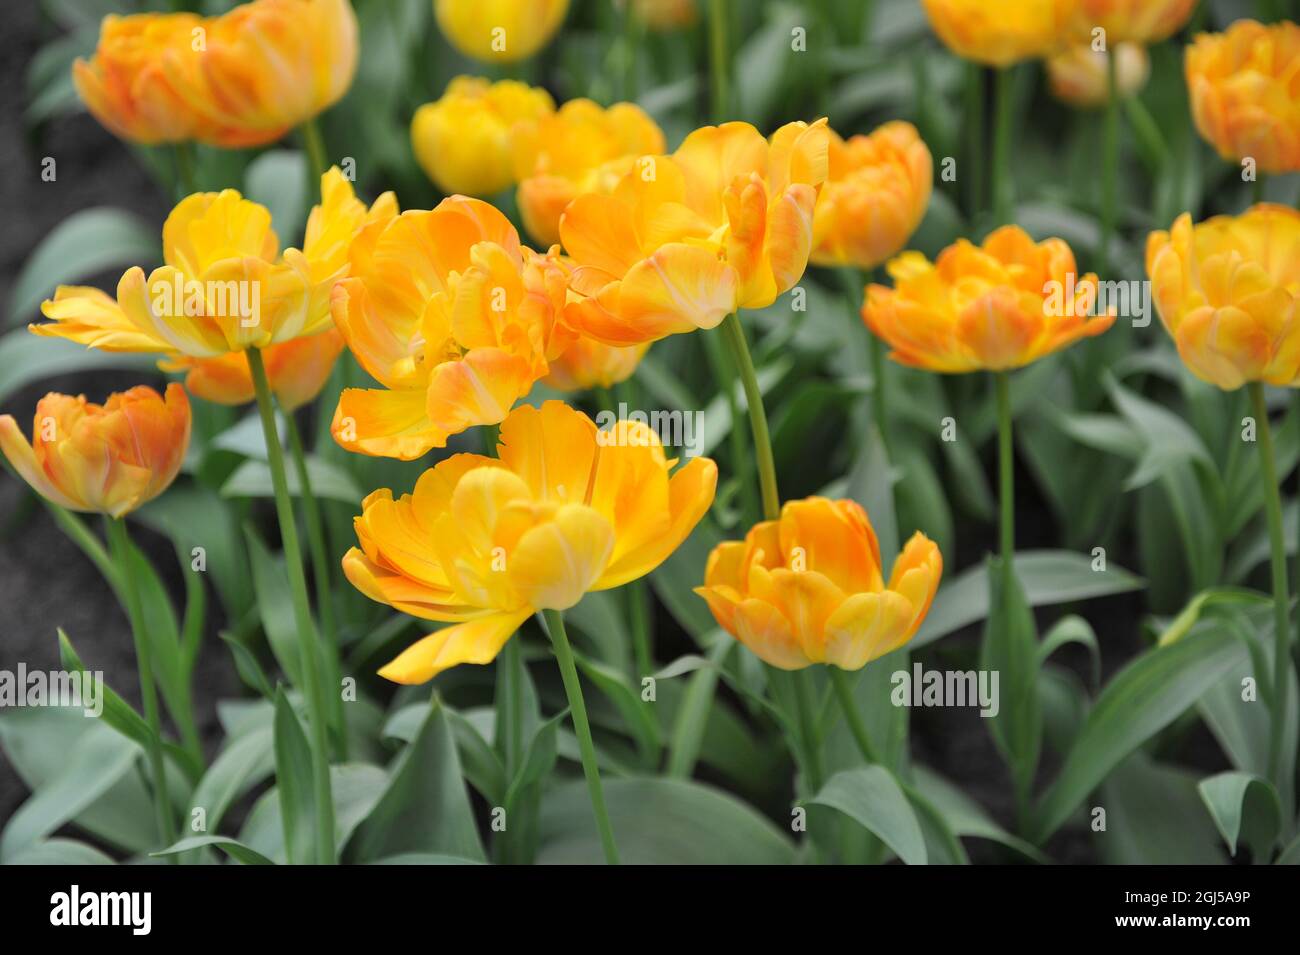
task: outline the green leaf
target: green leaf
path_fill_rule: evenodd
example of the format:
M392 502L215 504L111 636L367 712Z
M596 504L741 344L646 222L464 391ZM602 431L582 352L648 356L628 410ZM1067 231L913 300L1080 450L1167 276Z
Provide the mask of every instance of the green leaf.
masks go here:
M1124 668L1101 693L1058 776L1036 805L1033 842L1041 843L1051 836L1115 765L1184 712L1246 655L1246 648L1239 640L1215 632L1198 632L1171 645L1150 650Z
M1142 442L1142 454L1134 470L1126 482L1126 489L1131 490L1139 488L1160 477L1176 464L1194 461L1213 467L1213 461L1197 433L1180 417L1119 384L1112 376L1108 376L1106 383L1116 407L1138 434Z
M621 860L624 864L792 864L795 849L789 838L748 805L717 789L685 780L655 778L605 779L604 792ZM602 862L603 856L585 783L577 780L550 791L543 798L539 864L592 864Z
M12 331L0 337L0 402L6 401L18 390L32 383L53 377L89 371L109 369L148 372L155 371L156 358L144 355L102 352L68 341L35 336L24 328Z
M377 860L369 864L378 865L479 865L484 864L477 860L441 854L427 853L404 853Z
M1266 862L1282 829L1282 809L1277 792L1271 783L1256 775L1237 771L1227 771L1202 780L1198 785L1198 791L1231 853L1236 857L1239 840L1246 842L1254 862Z
M74 283L116 266L149 265L159 260L160 241L157 227L149 225L136 215L119 209L101 207L81 210L64 219L40 242L27 260L16 280L10 298L10 322L38 321L38 308L42 300L53 296L56 285Z
M357 506L365 495L348 470L311 454L307 454L306 464L314 495L319 499L333 500ZM249 459L242 463L222 486L219 493L225 498L249 497L272 498L274 494L269 464L259 460ZM288 491L292 496L299 496L301 492L296 469L290 468L286 476Z
M810 802L837 810L855 821L880 838L906 865L927 864L927 854L924 836L915 812L892 773L878 764L838 772L824 786Z
M103 696L103 710L100 718L108 725L143 748L150 746L152 735L145 720L111 688L104 684L102 688ZM66 671L84 674L88 671L62 628L57 629L61 664Z
M485 857L462 778L455 742L443 706L435 698L417 735L393 762L389 772L389 783L378 803L356 830L347 848L349 857L360 863L403 852L429 852L480 859Z
M1141 578L1109 562L1105 570L1094 571L1089 556L1067 551L1018 551L1014 558L1015 570L1026 600L1033 607L1065 603L1140 589L1144 584ZM989 609L988 567L982 565L963 572L942 587L936 596L926 620L909 646L914 650L986 617Z
M313 787L312 754L298 717L281 687L274 698L275 712L273 730L277 788L279 795L287 856L293 864L306 864L316 859L315 823L317 811Z
M1197 790L1195 775L1181 767L1155 762L1140 750L1125 759L1110 772L1095 799L1095 805L1105 810L1106 831L1091 836L1103 862L1118 865L1221 865L1226 861L1219 836L1209 818Z
M114 860L99 850L87 844L72 839L54 838L41 840L16 853L5 861L5 865L39 865L43 866L66 865L115 865Z
M235 861L245 865L273 865L273 861L250 847L233 838L217 835L202 835L182 839L165 849L151 854L156 857L164 857L175 855L210 846L218 848Z
M1235 587L1214 587L1200 592L1193 597L1179 614L1169 624L1159 636L1158 645L1165 646L1173 643L1185 636L1199 619L1206 609L1214 606L1249 605L1268 605L1273 601L1271 596L1247 588Z
M956 836L982 839L1002 844L1039 863L1047 863L1051 860L1033 845L1003 829L988 815L986 811L960 789L930 769L916 763L913 767L914 786L943 817Z
M1028 794L1036 770L1041 749L1043 726L1037 684L1040 665L1035 621L1017 579L1014 564L1007 565L999 558L989 558L990 609L981 646L981 669L1000 674L1000 705L996 716L991 718L991 734L1009 765L1019 793Z
M653 711L653 705L642 700L637 688L633 686L625 673L579 654L575 654L576 662L583 673L617 709L627 730L636 742L639 751L647 762L657 761L662 748L659 725Z
M245 173L245 197L261 204L271 212L273 226L282 245L295 245L303 234L308 190L308 171L304 155L297 150L271 149L262 153L249 164ZM311 191L314 195L319 186L313 182Z
M301 686L301 676L296 621L286 573L282 561L272 556L251 525L245 528L246 541L252 568L253 585L263 630L276 660L293 685Z
M1088 650L1091 658L1093 684L1099 682L1101 665L1100 647L1094 630L1087 620L1076 615L1068 615L1059 620L1044 636L1037 649L1037 662L1040 669L1057 650L1071 643L1079 644Z
M190 811L186 816L187 824L201 817L206 832L213 833L218 829L225 814L237 798L271 775L274 769L274 742L272 725L261 725L242 735L230 739L204 775L190 798ZM200 815L194 810L203 810Z

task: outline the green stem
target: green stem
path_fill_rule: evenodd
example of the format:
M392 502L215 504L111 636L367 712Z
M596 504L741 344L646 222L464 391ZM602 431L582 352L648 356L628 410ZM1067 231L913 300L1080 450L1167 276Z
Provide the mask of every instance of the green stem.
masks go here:
M568 640L561 612L554 610L544 610L544 616L555 651L578 739L583 769L606 861L610 865L619 864L618 852L604 797L592 735L572 650Z
M1001 553L1006 569L1011 567L1014 551L1014 492L1012 418L1009 395L1009 373L1004 371L994 372L998 427L1000 539Z
M713 336L703 335L705 350L712 374L725 398L732 426L729 430L729 451L733 472L741 474L748 459L747 444L744 431L735 425L739 420L739 405L735 392L735 375L731 364L722 353L721 343ZM745 523L749 523L756 519L759 513L759 503L753 484L741 480L739 493L742 512Z
M640 26L631 0L623 3L623 51L624 55L623 68L623 99L628 102L635 102L638 92L638 50L641 43Z
M727 15L725 0L709 0L709 33L710 49L711 111L715 122L723 122L729 111L729 65L727 27L726 19Z
M114 563L120 569L123 594L133 635L144 716L150 732L147 754L152 780L155 812L160 835L168 848L176 841L176 823L170 803L162 744L160 712L154 678L152 648L145 626L139 586L135 574L128 531L124 519L109 518L107 524L109 541ZM167 857L172 864L178 861L174 855Z
M1252 195L1252 204L1257 204L1264 201L1264 182L1265 184L1264 174L1256 170L1256 177L1253 182L1251 191Z
M1155 172L1163 171L1169 160L1169 148L1158 125L1138 96L1128 96L1123 99L1123 106L1129 124L1145 150L1151 157Z
M335 864L334 814L329 766L329 749L326 707L322 698L319 671L320 654L310 609L299 539L288 489L283 452L276 429L271 390L260 350L251 347L246 352L254 383L257 402L266 444L277 513L293 605L299 646L300 666L304 685L302 689L308 712L316 810L318 863Z
M308 156L309 166L313 178L309 184L308 193L311 198L318 195L321 179L328 167L324 143L315 116L304 121L299 128L302 136L304 146Z
M797 721L804 752L804 774L810 797L816 795L821 789L824 779L820 750L820 742L813 716L810 690L808 686L809 674L806 669L792 672L791 677Z
M292 413L285 412L291 452L299 482L301 500L306 521L316 600L323 640L322 659L325 670L324 686L330 689L324 695L329 704L329 717L335 736L336 751L340 760L347 761L348 745L341 689L342 679L338 633L333 602L333 587L320 507L313 490L300 431Z
M194 146L192 142L182 141L173 146L177 172L176 191L177 201L196 192L194 169Z
M649 599L646 580L642 578L631 582L624 587L632 631L634 658L637 670L636 683L654 673L653 641L653 630L651 625Z
M1289 642L1290 633L1288 584L1280 491L1278 485L1273 444L1263 386L1260 382L1251 382L1248 387L1257 429L1261 468L1261 478L1270 545L1275 622L1272 692L1268 767L1269 777L1281 791L1284 785L1281 775L1282 747L1287 712L1288 676L1290 665Z
M871 742L869 734L855 703L849 676L845 671L833 665L827 666L833 688L853 737L864 760L872 764L880 764L881 762Z
M1101 270L1110 271L1110 246L1116 225L1117 187L1119 156L1119 118L1120 98L1117 79L1117 49L1109 49L1106 54L1108 94L1105 116L1103 141L1101 231L1098 252L1098 260Z
M523 749L523 664L520 639L517 635L506 642L501 659L502 665L498 677L505 680L502 696L504 707L502 723L503 749L507 770L512 778L522 763Z
M731 351L734 364L743 385L755 448L764 519L775 520L780 517L780 505L774 460L768 426L756 373L743 329L736 313L732 313L723 322L724 336ZM733 420L733 431L737 423Z
M992 178L994 215L998 225L1008 224L1012 218L1012 194L1009 164L1010 156L1013 89L1013 67L1004 67L996 70L995 79L995 119Z
M964 178L967 184L968 218L974 221L984 210L984 163L985 153L984 132L985 95L984 90L985 70L977 63L969 61L964 89L966 121L965 168Z

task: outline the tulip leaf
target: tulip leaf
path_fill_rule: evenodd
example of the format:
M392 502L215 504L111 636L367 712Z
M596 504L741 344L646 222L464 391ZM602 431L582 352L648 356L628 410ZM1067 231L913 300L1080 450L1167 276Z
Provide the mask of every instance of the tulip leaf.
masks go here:
M649 763L657 761L662 746L658 722L653 713L653 704L642 700L637 688L632 685L625 674L609 666L575 653L576 662L583 673L618 710L624 726L633 738L642 757Z
M913 764L914 787L944 819L955 836L982 839L999 843L1036 862L1049 863L1049 858L1033 845L1005 830L992 819L986 811L960 789L930 769L918 764Z
M709 786L685 780L655 778L605 779L604 792L621 861L626 864L791 864L794 860L793 842L763 816L737 798ZM589 864L604 860L585 782L578 780L549 791L543 796L539 864Z
M245 533L257 606L265 636L280 667L293 685L301 686L300 660L296 620L283 559L272 556L251 525L245 528Z
M82 210L67 217L40 242L27 260L15 283L10 299L10 319L11 323L39 321L38 308L42 300L53 295L57 284L72 284L114 267L134 265L149 266L158 260L160 244L156 227L146 224L140 217L120 209L101 207Z
M855 821L874 834L908 865L926 864L928 858L924 836L915 812L893 774L881 765L870 765L842 771L833 775L810 802L837 810Z
M477 860L441 854L429 853L403 853L372 861L371 865L479 865L484 864Z
M1151 649L1124 668L1107 686L1097 700L1054 782L1040 799L1035 811L1033 842L1041 843L1051 836L1115 765L1184 712L1247 655L1245 644L1221 631L1198 631L1171 645Z
M218 848L233 860L244 865L272 865L274 862L254 849L233 838L219 835L200 835L182 839L165 849L150 854L155 857L164 857L181 854L194 850L209 846Z
M1108 562L1103 569L1094 569L1097 561L1081 553L1055 550L1017 552L1014 559L1015 569L1027 602L1034 607L1065 603L1140 589L1145 582L1128 571ZM929 614L910 646L915 649L985 618L989 610L988 568L982 565L963 572L943 585L937 593Z
M353 762L331 765L330 773L335 819L335 844L343 847L359 825L373 810L390 783L388 774L376 765ZM289 860L284 843L284 828L281 817L281 804L277 787L271 787L258 798L239 832L239 841L278 864L287 864Z
M94 865L114 865L115 861L101 851L85 843L76 840L61 838L41 839L6 859L5 865L75 866Z
M306 214L305 206L310 184L311 195L315 195L319 188L319 183L308 183L307 161L298 150L270 149L250 162L245 172L245 195L249 200L260 203L271 212L273 226L282 246L296 245L302 235Z
M34 382L53 377L88 371L109 369L154 372L156 359L151 356L102 352L68 341L45 338L33 335L24 328L15 330L0 336L0 402L8 400L18 390ZM24 429L31 423L29 418L23 423Z
M1277 792L1271 783L1256 775L1238 771L1227 771L1202 780L1198 785L1198 790L1219 831L1232 854L1237 855L1239 841L1245 842L1255 863L1267 861L1282 829L1282 809Z
M279 795L287 856L293 864L306 864L316 860L315 820L317 812L313 786L312 754L298 717L281 687L274 698L275 713L273 727L276 783Z
M1197 433L1181 418L1162 406L1150 401L1118 383L1113 376L1107 374L1106 383L1116 408L1139 435L1142 443L1142 454L1134 470L1127 480L1125 489L1132 490L1142 487L1164 474L1175 464L1194 461L1213 467L1213 461Z
M1040 669L1056 651L1071 643L1078 644L1088 650L1091 658L1093 684L1097 684L1100 678L1101 661L1100 648L1095 632L1086 619L1072 614L1062 618L1053 625L1038 645L1036 656Z
M191 796L187 819L200 817L207 832L216 831L229 808L239 796L249 791L273 773L275 766L273 727L265 724L245 734L228 739L225 747L208 769Z
M1093 802L1090 821L1098 819L1096 809L1105 809L1105 832L1093 837L1104 863L1121 865L1221 865L1226 861L1221 838L1210 818L1198 792L1196 774L1179 767L1154 761L1139 749L1122 761L1109 772Z
M389 769L389 784L372 810L360 824L346 847L351 861L365 862L402 852L432 852L483 860L485 856L465 788L451 726L442 705L435 697L416 736L394 760Z
M1014 562L1006 563L1000 558L989 558L990 610L982 640L980 665L983 671L1000 674L999 706L996 715L990 718L992 736L1009 765L1020 798L1027 800L1041 750L1043 726L1038 687L1038 675L1041 666L1035 621L1017 577Z
M364 495L356 481L346 469L308 453L306 463L313 494L319 499L335 500L358 506ZM250 459L243 462L220 488L222 498L252 497L273 498L274 492L269 464L259 460ZM291 496L300 496L301 490L296 468L289 468L286 475L287 490Z
M1219 606L1246 605L1267 606L1273 601L1271 596L1251 589L1238 587L1214 587L1202 591L1194 596L1183 609L1166 627L1158 639L1158 645L1164 646L1175 642L1185 636L1208 608Z

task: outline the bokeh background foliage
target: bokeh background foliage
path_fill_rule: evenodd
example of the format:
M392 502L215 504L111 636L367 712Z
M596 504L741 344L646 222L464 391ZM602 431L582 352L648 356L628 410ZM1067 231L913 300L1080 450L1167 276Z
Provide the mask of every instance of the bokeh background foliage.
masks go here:
M868 425L866 335L841 275L811 268L800 284L804 311L787 296L747 314L785 498L818 493L856 498L873 515L888 564L901 530L923 529L945 554L946 580L917 639L864 672L854 691L893 772L863 766L836 711L823 708L831 780L810 807L812 841L790 831L793 765L764 698L764 673L691 592L716 541L741 535L740 490L754 483L753 461L729 457L730 414L697 335L656 343L633 379L634 407L704 410L705 452L720 459L722 479L713 513L650 581L658 663L657 702L642 703L622 593L591 594L570 613L614 826L625 861L793 863L826 848L849 860L1223 862L1294 835L1294 786L1270 810L1253 779L1266 774L1267 710L1240 702L1241 679L1269 668L1268 547L1255 453L1239 437L1246 394L1221 392L1190 377L1161 327L1121 321L1109 334L1037 363L1013 378L1022 607L990 608L985 555L994 548L994 407L980 376L939 377L888 365L892 426L888 453ZM181 844L186 860L299 861L302 847L285 845L302 782L296 695L276 686L298 668L289 593L271 515L266 449L254 413L195 401L195 436L180 482L138 513L148 615L164 652L160 686L178 741L195 740L208 765L174 748L173 802L206 809L207 834ZM425 688L394 689L371 674L416 634L415 623L343 586L328 595L340 619L345 671L360 680L358 700L347 704L348 759L332 769L339 843L345 861L597 861L601 856L558 678L536 624L523 628L526 753L510 775L496 739L493 669L459 666ZM23 419L46 388L96 395L158 373L147 356L109 355L26 333L56 283L111 284L122 267L159 261L158 228L177 180L171 151L120 144L85 116L70 82L70 62L93 51L102 15L163 6L126 0L40 0L5 41L25 92L5 120L10 188L0 340L0 408ZM100 722L60 708L9 709L0 716L0 746L18 781L3 790L0 862L137 859L158 845L135 766L140 738L125 625L113 595L22 484L2 481L4 601L0 660L104 670L118 692ZM547 87L558 103L580 95L612 103L632 89L673 145L712 115L705 17L683 32L628 34L614 3L576 0L556 41L509 71L467 61L437 31L428 0L354 0L362 37L359 70L349 94L320 119L330 161L352 160L362 196L394 188L404 208L430 208L440 199L410 152L409 116L461 73L517 77ZM768 131L785 121L825 115L843 136L901 117L915 123L936 159L935 195L911 246L931 256L961 235L980 239L992 224L973 209L963 99L971 68L939 45L914 0L876 0L868 25L860 2L728 2L732 77L724 113ZM1014 220L1037 238L1060 235L1101 278L1141 279L1144 236L1186 210L1196 219L1245 207L1251 186L1198 139L1189 121L1181 48L1194 28L1222 28L1250 3L1202 2L1190 28L1151 49L1151 77L1122 127L1118 234L1108 270L1098 259L1101 117L1052 100L1039 63L1018 65L1014 79ZM1024 681L1039 758L1033 824L1015 833L1011 780L998 751L1017 730L1004 715L993 730L972 710L903 710L889 704L889 675L918 659L926 668L975 669L990 612L996 625L1037 631L1037 655ZM375 487L409 488L426 465L346 454L328 437L329 414L342 387L367 378L346 354L313 412L304 412L314 487L324 502L330 553L344 553L361 496ZM283 244L299 242L312 191L305 154L293 137L261 150L196 149L195 178L202 189L233 185L270 209ZM1300 419L1289 409L1276 432L1288 546L1295 552ZM1269 177L1265 198L1294 206L1300 178ZM1296 712L1287 725L1288 780L1295 780ZM1106 832L1088 828L1090 806L1106 807ZM190 572L193 547L206 549L207 574ZM512 820L505 834L491 830L493 806ZM1157 652L1157 641L1177 620L1180 639ZM57 161L57 180L39 182L44 157ZM807 53L790 50L796 27L807 30ZM955 420L957 441L941 440L944 418ZM512 194L493 201L517 221ZM479 448L471 433L448 451ZM951 156L956 179L936 175Z

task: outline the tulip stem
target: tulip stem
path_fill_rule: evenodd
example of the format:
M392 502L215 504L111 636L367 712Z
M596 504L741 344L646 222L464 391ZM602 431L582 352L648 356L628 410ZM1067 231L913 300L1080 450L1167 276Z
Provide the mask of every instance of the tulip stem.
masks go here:
M848 726L862 756L869 764L877 764L881 762L872 744L868 731L854 700L852 687L847 672L836 666L828 664L827 668L834 691L842 709Z
M618 852L604 797L593 739L572 650L568 640L561 611L544 610L544 616L555 651L578 739L583 769L606 861L610 865L619 864Z
M291 453L299 481L301 499L307 526L308 540L323 644L322 658L325 669L325 686L340 688L342 678L338 640L338 633L333 604L333 592L322 518L318 502L313 490L300 431L292 413L285 411ZM329 703L329 717L335 733L335 750L340 760L346 761L348 757L347 733L341 692L332 692L325 695Z
M119 569L123 595L133 635L144 717L150 733L147 754L152 780L155 811L159 832L167 848L176 841L176 822L172 811L167 785L161 731L161 721L153 668L152 647L146 630L140 592L127 528L124 518L108 518L107 533L114 564ZM167 857L172 864L178 861L175 855Z
M708 28L710 45L710 69L713 118L715 122L723 122L728 113L729 109L729 55L727 29L727 8L725 0L709 0L709 24Z
M329 765L329 748L326 712L318 669L320 658L315 628L311 615L300 545L287 483L283 451L277 434L271 392L261 352L254 347L246 352L255 387L256 398L266 444L278 519L294 610L304 694L310 726L317 828L317 859L319 864L335 864L334 815Z
M312 117L305 120L300 127L303 143L307 154L310 170L313 178L308 187L308 197L315 197L320 186L320 181L327 168L326 151L316 118Z
M992 179L993 195L993 209L997 225L1009 224L1012 219L1011 182L1009 160L1014 83L1013 67L1003 67L996 70L995 79L995 118Z
M780 505L774 460L768 425L756 372L744 333L737 314L733 312L723 322L724 333L745 392L750 423L755 446L764 520L777 520L780 515ZM733 431L737 424L733 421Z
M966 64L966 81L964 86L965 104L965 154L964 159L968 218L973 222L984 210L984 172L985 144L984 137L985 111L984 68L973 61Z
M1001 556L1006 567L1011 568L1014 552L1014 472L1012 418L1009 394L1009 374L1004 371L993 372L995 387L998 429L999 465L999 507Z
M1288 581L1280 495L1275 464L1274 449L1263 386L1260 382L1251 382L1248 387L1256 424L1261 467L1261 478L1270 546L1275 619L1274 626L1273 687L1270 701L1271 711L1268 768L1269 776L1281 790L1284 782L1281 778L1282 745L1288 708L1288 675L1290 667L1289 643L1290 638Z
M1104 122L1102 172L1102 193L1101 228L1098 252L1099 268L1107 273L1110 269L1110 247L1116 224L1118 163L1119 159L1119 117L1120 99L1117 76L1117 49L1111 48L1106 53L1107 91L1107 101Z
M748 455L745 434L736 424L739 419L739 405L735 392L735 375L732 365L722 353L722 345L714 336L704 335L706 355L713 375L725 399L732 426L729 430L729 450L733 470L739 474L744 470ZM759 505L754 486L748 480L742 480L739 489L740 505L745 523L755 520L759 513Z
M810 795L815 796L821 789L824 777L820 752L820 743L816 729L808 683L809 673L805 670L792 672L791 677L797 720L800 728L799 733L803 743L805 765L803 769Z
M176 182L177 202L196 191L194 172L194 144L188 141L178 142L174 147L174 153L177 175Z

